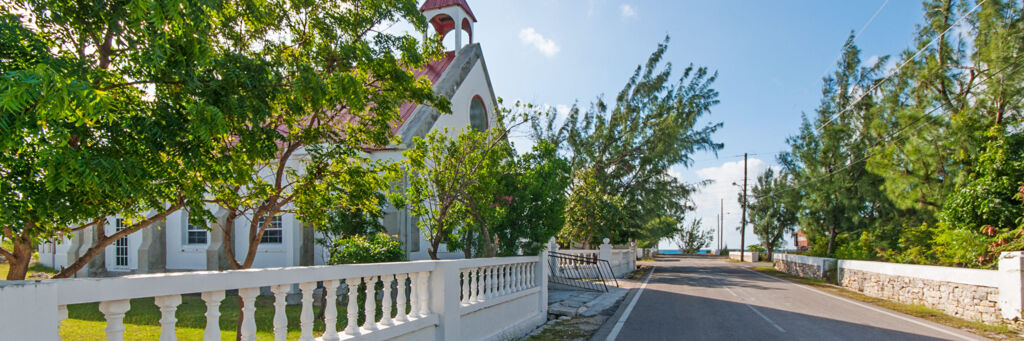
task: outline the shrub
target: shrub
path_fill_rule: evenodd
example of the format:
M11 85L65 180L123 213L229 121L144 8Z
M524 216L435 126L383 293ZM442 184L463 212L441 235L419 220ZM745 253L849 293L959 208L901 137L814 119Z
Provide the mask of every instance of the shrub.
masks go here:
M332 255L329 261L332 264L347 264L372 263L402 261L406 259L404 250L401 245L401 242L385 233L381 232L376 234L372 234L368 237L360 235L335 240L328 251Z

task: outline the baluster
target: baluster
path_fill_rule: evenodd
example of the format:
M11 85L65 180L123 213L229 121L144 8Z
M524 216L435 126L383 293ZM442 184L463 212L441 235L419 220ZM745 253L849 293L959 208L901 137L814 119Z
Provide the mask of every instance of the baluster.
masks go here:
M225 291L212 291L210 292L203 292L201 295L202 300L206 303L207 310L205 314L206 318L206 324L203 339L206 341L214 341L221 340L221 333L219 325L219 319L220 315L219 308L221 302L225 297Z
M460 302L463 305L467 305L469 301L470 296L469 292L470 284L470 280L469 273L466 269L460 270L462 279L461 286L461 291L462 295Z
M316 282L304 282L299 284L299 287L302 293L300 319L300 329L301 331L299 340L304 341L310 341L314 340L313 333L313 293L316 288Z
M345 334L356 336L361 334L358 327L357 295L358 296L357 290L360 282L360 278L349 278L345 280L348 292L347 315Z
M520 264L512 264L512 292L517 292L521 289L519 283L521 278L520 269Z
M104 301L99 304L99 309L104 315L107 324L105 330L108 341L122 341L125 328L123 321L125 314L130 308L130 300L117 300L113 301Z
M474 268L470 270L470 275L473 279L471 291L471 302L475 303L480 301L481 288L482 288L481 284L481 280L480 273L481 268Z
M526 289L526 263L519 263L519 291L527 290Z
M275 298L274 305L273 329L274 339L278 341L286 340L287 334L286 296L292 285L284 285L277 285L271 286L271 290L273 293Z
M392 303L391 290L394 279L394 275L384 275L382 278L383 285L382 292L382 316L379 324L383 330L386 326L394 325L391 315L392 309Z
M419 276L419 308L419 316L424 317L428 316L430 314L428 305L429 301L428 283L430 272L421 272Z
M243 306L242 311L241 340L244 341L254 341L256 336L255 309L256 311L255 300L259 293L259 288L244 288L238 290L238 295L242 298Z
M398 289L397 298L397 310L395 320L398 322L408 322L407 308L408 296L407 290L407 286L406 282L409 276L403 273L404 274L397 274L396 277L398 284L397 291Z
M520 282L522 277L521 272L521 264L512 264L513 270L513 292L517 292L521 290L521 287Z
M154 302L158 307L161 313L161 319L159 320L161 327L160 341L176 341L175 325L177 321L175 314L177 306L181 304L182 300L180 295L169 295L167 296L154 297Z
M377 330L376 319L375 288L377 280L376 276L364 277L364 282L366 287L365 292L364 310L365 318L363 328L368 331L372 331Z
M329 280L324 282L325 307L323 307L325 320L325 331L322 338L323 341L335 341L340 339L336 328L337 324L337 289L340 284L339 280Z
M489 299L495 297L495 292L496 284L495 277L496 279L495 272L495 267L489 266L487 268L488 274L486 286L487 286L487 293L486 297Z
M419 312L419 303L422 298L421 298L419 289L421 285L419 279L422 273L409 273L410 281L410 291L409 304L410 308L409 311L409 315L410 319L414 319L420 317Z
M498 269L499 269L499 278L498 282L499 286L499 295L502 296L506 295L508 291L507 289L508 283L508 269L507 265L500 265Z
M535 275L534 263L527 263L526 268L527 277L526 284L526 288L530 288L534 287L534 273Z

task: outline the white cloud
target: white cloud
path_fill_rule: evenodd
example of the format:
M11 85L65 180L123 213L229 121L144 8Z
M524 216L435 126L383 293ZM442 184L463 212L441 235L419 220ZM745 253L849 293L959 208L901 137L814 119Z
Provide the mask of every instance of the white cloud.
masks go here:
M742 185L743 178L743 160L738 161L725 162L719 166L700 169L696 171L696 176L702 180L712 180L710 184L701 188L691 196L692 203L696 206L695 211L688 213L687 220L695 218L702 219L702 225L704 229L717 230L717 218L721 211L725 212L723 233L725 244L732 249L740 248L740 232L737 230L740 224L741 207L737 199L742 187L731 185L735 183ZM765 171L769 166L765 161L755 158L750 158L747 165L748 193L758 175ZM752 233L752 227L747 224L745 244L748 246L758 242L758 238ZM663 240L659 247L670 248L676 248L675 244L668 240ZM682 174L674 169L670 169L669 174L678 178L683 179ZM717 241L711 241L711 248L717 247ZM787 235L786 246L790 246Z
M620 6L620 10L622 17L627 18L635 18L637 17L637 13L635 8L628 4L623 4Z
M547 57L552 57L560 51L560 47L552 40L544 38L541 34L537 33L533 27L528 27L521 30L519 36L521 41L526 44L531 45Z

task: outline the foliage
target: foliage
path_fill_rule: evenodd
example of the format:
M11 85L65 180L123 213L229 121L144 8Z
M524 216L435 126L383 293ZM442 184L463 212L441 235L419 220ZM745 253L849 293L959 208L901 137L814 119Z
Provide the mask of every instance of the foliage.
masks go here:
M793 232L797 221L797 214L799 202L799 197L795 196L796 192L792 188L793 184L788 174L783 173L776 176L774 170L770 168L758 176L750 194L753 199L747 204L747 215L755 233L759 238L764 249L767 250L769 259L772 257L774 250L780 247L786 236Z
M328 260L335 257L335 252L341 249L335 246L338 240L344 239L349 237L373 235L384 231L385 227L381 222L381 210L377 210L368 212L355 210L338 210L328 214L325 224L315 225L315 230L321 233L314 241L318 244L324 246L327 251L327 255L325 255Z
M879 78L879 64L863 66L851 37L844 46L843 56L834 75L826 79L821 103L813 120L805 119L798 134L790 138L791 151L780 156L780 161L796 178L795 192L800 196L798 218L801 227L807 234L814 254L860 259L879 259L901 262L977 267L993 267L998 252L1024 249L1020 230L1022 211L1015 196L1024 176L1021 165L1024 149L1021 125L1024 108L1024 64L1019 57L1024 50L1024 9L1012 1L925 0L925 21L916 28L915 47L897 55L898 68Z
M173 16L146 15L142 9L121 3L28 0L4 3L0 21L0 39L4 52L0 62L0 168L5 173L0 179L0 228L5 237L13 241L12 249L0 249L0 253L13 264L8 279L24 279L34 247L42 241L107 223L106 217L120 214L130 226L112 235L97 233L97 241L57 277L68 277L115 240L146 227L183 207L202 208L201 193L194 181L207 169L202 167L208 159L201 147L210 136L207 127L195 124L192 102L171 104L172 94L158 89L146 89L142 85L170 79L176 84L197 70L187 62L204 59L205 50L196 46L213 41L178 29L187 26L191 33L210 29L206 6L185 6Z
M565 192L569 184L570 169L568 161L558 156L556 147L547 141L539 141L529 152L515 159L508 160L511 171L504 175L501 182L506 198L503 211L504 215L492 229L498 240L498 254L504 256L514 255L520 249L524 255L537 254L546 244L548 240L559 232L565 224L566 199Z
M1003 245L1015 242L1019 244L1022 237L1011 232L1017 230L1024 214L1019 199L1015 198L1019 187L1024 185L1024 135L1007 135L1003 127L995 126L986 134L991 140L986 142L984 151L976 158L977 164L965 180L947 199L940 216L940 222L935 236L936 254L941 263L977 267L992 264L998 255L994 251L1007 249Z
M669 45L667 38L651 55L646 64L638 66L611 106L600 98L585 112L574 106L563 124L556 130L553 125L534 124L534 136L564 143L573 171L566 217L567 225L560 236L564 239L589 245L608 236L614 244L644 237L643 229L652 226L650 222L664 215L679 215L692 209L687 200L697 186L682 182L668 173L669 168L677 165L688 166L692 163L691 155L698 151L717 152L723 145L712 140L712 134L721 127L721 123L710 123L702 127L698 126L698 120L710 113L710 108L718 103L718 92L711 87L718 75L705 68L691 65L685 68L677 82L673 82L672 63L661 63Z
M458 250L466 248L468 243L473 242L472 233L480 232L487 255L493 256L496 252L490 228L501 215L502 207L494 204L497 197L495 191L499 189L494 182L500 173L503 160L508 154L504 138L504 131L500 129L490 129L486 131L477 131L467 127L459 131L456 137L449 137L447 129L431 131L425 138L414 137L412 147L404 152L408 162L409 183L405 193L406 203L411 208L412 214L421 217L417 225L429 241L428 254L435 260L441 243L445 243L448 250Z
M805 116L798 134L788 138L792 150L779 155L786 172L793 175L800 199L799 224L813 244L822 244L824 255L832 256L836 249L836 240L842 235L857 235L863 230L886 225L899 214L885 195L878 190L883 181L881 177L867 171L865 162L869 147L880 142L880 137L873 135L868 128L876 112L874 95L870 92L858 94L860 89L869 88L878 82L877 76L885 62L885 57L873 64L862 68L859 49L854 43L852 34L847 40L841 59L834 74L824 79L821 102L812 121Z
M370 234L369 237L362 235L357 235L345 238L335 240L333 244L329 247L328 253L332 255L329 260L329 264L355 264L405 261L405 253L400 241L382 232L374 234Z
M700 249L710 244L713 231L702 229L701 223L701 219L693 219L689 224L680 226L675 236L677 246L680 248L681 253L688 254L693 254L699 252Z

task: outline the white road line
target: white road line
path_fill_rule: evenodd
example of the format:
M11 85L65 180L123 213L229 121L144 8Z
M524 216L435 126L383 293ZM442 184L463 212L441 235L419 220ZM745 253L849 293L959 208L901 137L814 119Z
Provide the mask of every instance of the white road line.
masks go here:
M649 280L655 271L656 267L652 267L651 272L647 275L639 289L627 307L624 313L616 323L606 340L609 341L613 341L616 339L628 317L635 306L640 296L646 287Z
M915 319L900 315L878 308L845 298L834 295L793 282L781 279L743 267L744 269L761 276L769 278L773 280L791 284L800 288L826 296L867 309L909 322L949 335L953 336L959 339L968 340L985 340L966 337L965 336Z
M737 297L739 297L739 295L737 294L728 287L724 287L726 290L734 296Z
M744 304L758 315L768 322L778 330L781 332L785 333L785 330L773 321L759 311L749 304Z

